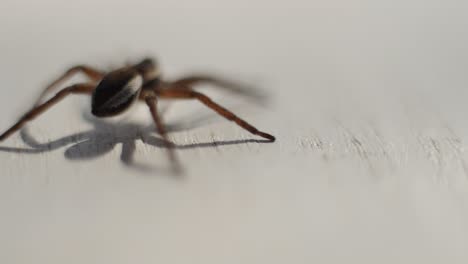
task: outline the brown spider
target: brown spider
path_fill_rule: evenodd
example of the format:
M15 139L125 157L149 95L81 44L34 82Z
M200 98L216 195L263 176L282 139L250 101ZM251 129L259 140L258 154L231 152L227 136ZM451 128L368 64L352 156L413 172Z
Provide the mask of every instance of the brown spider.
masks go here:
M32 109L25 114L10 128L0 136L0 141L4 140L12 134L22 128L27 122L32 120L44 112L49 108L70 94L86 94L91 95L92 104L91 113L97 117L108 117L118 115L131 107L137 100L144 101L148 106L158 131L164 140L171 160L176 162L173 150L173 144L169 142L164 124L157 110L157 103L159 98L170 99L196 99L227 119L232 121L253 134L263 137L273 142L275 137L267 133L260 131L230 111L213 101L205 95L193 90L193 85L204 82L218 84L220 80L207 76L190 76L170 82L165 81L160 78L157 65L150 59L145 59L137 64L125 67L106 73L87 66L76 66L71 68L64 74L45 88ZM61 90L54 96L42 104L41 101L47 93L53 90L73 75L80 72L89 78L91 82L75 84Z

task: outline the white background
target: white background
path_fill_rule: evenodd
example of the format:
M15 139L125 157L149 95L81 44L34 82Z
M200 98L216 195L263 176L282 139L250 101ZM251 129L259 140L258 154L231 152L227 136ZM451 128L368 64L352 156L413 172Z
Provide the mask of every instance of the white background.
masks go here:
M269 104L260 104L206 87L199 88L259 128L277 136L277 142L270 144L252 142L256 137L217 116L196 102L170 103L164 118L171 127L184 127L170 133L186 173L181 178L170 174L166 154L156 135L143 128L152 122L145 108L140 106L131 116L108 124L89 117L89 98L82 96L68 98L36 120L21 134L16 134L0 145L0 263L466 263L468 259L468 167L466 154L468 81L468 5L466 1L419 0L373 1L346 0L292 1L69 1L47 0L30 2L3 0L0 4L0 128L5 129L29 107L43 86L73 64L84 63L104 69L139 60L144 56L157 56L166 77L173 78L195 71L222 74L257 87L269 95ZM142 134L152 138L146 144L141 139ZM30 143L38 143L35 149L24 143L23 139Z

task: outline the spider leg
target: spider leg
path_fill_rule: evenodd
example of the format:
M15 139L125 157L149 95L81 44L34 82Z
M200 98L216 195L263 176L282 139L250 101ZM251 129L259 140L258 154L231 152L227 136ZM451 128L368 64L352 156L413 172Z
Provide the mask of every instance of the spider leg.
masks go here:
M241 95L249 96L259 100L265 99L262 93L254 89L248 85L244 85L240 83L229 80L226 79L208 75L191 75L176 80L170 83L169 82L169 86L176 89L188 89L192 90L194 85L205 84L209 84L233 93Z
M267 133L260 131L242 119L237 116L233 113L220 105L211 100L208 96L198 92L190 90L178 89L165 89L157 91L157 95L163 98L191 99L196 99L222 116L229 120L234 122L241 127L245 129L251 133L262 137L267 139L271 141L275 141L275 137Z
M42 92L37 100L36 99L35 105L39 105L42 99L50 92L59 86L74 75L81 72L82 73L92 81L95 82L99 81L103 76L105 74L100 71L88 66L81 65L77 65L77 66L72 67L69 69L57 79L50 83Z
M38 116L44 112L52 106L67 96L71 94L89 94L95 89L95 84L87 83L81 83L83 84L78 84L67 87L58 92L56 95L44 103L39 105L35 105L32 109L25 114L10 128L2 134L0 136L0 141L4 140L12 134L22 128L27 122L31 121Z
M148 106L159 134L160 134L164 141L164 143L167 149L169 158L177 171L178 170L180 169L180 166L177 158L174 151L174 144L169 141L166 130L165 126L158 112L157 107L157 100L155 96L146 96L145 101Z

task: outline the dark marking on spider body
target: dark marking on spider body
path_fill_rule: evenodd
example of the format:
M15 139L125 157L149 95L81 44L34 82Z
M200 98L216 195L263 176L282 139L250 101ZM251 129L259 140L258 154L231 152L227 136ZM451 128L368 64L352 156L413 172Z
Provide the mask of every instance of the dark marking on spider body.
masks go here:
M92 94L91 113L98 117L106 117L118 115L128 109L138 98L143 82L143 78L139 72L132 68L127 68L111 72L108 74L100 81Z

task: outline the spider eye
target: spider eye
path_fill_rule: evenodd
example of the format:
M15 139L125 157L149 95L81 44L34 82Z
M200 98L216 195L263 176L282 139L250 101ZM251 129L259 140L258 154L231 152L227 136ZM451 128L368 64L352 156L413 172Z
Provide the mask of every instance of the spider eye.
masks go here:
M113 72L104 77L95 90L92 97L92 114L99 117L105 117L117 115L126 110L135 102L139 95L143 80L140 74L130 71L125 71Z

